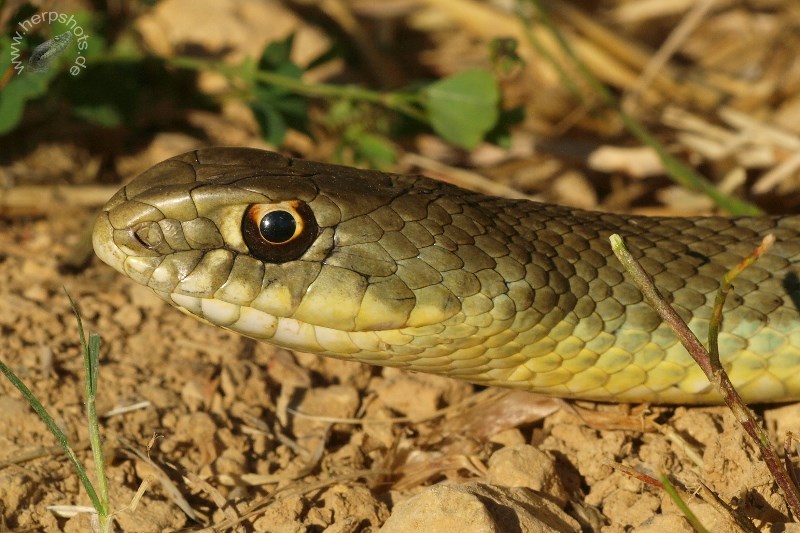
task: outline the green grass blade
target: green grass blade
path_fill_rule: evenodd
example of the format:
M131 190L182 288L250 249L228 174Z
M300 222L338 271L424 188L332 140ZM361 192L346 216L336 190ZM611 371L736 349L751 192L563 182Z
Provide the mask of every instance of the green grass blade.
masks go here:
M102 447L102 441L96 409L96 397L99 372L99 361L100 339L99 335L91 333L87 342L80 314L77 305L65 289L66 296L69 300L77 322L84 358L86 407L90 445L93 453L99 498L96 507L102 525L104 525L109 514L109 505L107 479L105 471L105 462Z
M708 531L683 500L678 492L665 474L659 474L659 479L661 482L664 489L686 519L691 525L697 533L709 533Z
M97 334L90 334L88 345L84 346L87 364L86 370L87 378L87 415L90 443L95 463L97 486L100 498L101 507L97 512L102 517L107 517L110 511L109 504L107 478L105 470L105 462L96 407L96 394L99 370L98 362L99 358L100 338Z
M86 474L86 472L69 443L66 436L57 425L55 421L49 414L44 407L22 381L2 362L0 362L0 370L19 391L45 424L48 429L54 436L72 464L86 491L93 505L97 510L101 509L100 501L91 482Z

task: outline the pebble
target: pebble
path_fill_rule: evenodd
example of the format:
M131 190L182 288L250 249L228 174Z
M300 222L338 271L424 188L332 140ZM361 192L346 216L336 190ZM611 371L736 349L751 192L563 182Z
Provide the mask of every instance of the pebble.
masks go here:
M423 531L427 533L501 533L513 531L520 533L562 533L580 531L580 525L555 504L528 488L497 486L476 482L458 485L442 484L433 486L395 506L392 514L380 530L381 533L415 533Z
M494 453L489 460L489 469L487 479L491 482L514 487L527 487L545 494L554 499L563 507L569 500L569 496L557 473L554 459L548 454L530 445L507 446Z

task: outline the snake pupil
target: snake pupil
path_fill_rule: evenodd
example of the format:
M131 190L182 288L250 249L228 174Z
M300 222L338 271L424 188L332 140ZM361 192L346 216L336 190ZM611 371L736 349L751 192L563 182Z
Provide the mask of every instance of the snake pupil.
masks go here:
M292 214L286 211L278 210L267 213L261 220L259 227L261 233L265 240L272 243L279 244L287 242L295 235L297 224Z

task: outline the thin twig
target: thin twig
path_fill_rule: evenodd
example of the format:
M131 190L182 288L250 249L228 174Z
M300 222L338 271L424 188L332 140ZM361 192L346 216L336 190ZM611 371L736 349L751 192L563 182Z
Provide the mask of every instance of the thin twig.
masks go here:
M348 100L358 100L373 103L404 114L413 119L423 122L428 122L424 112L413 104L418 100L414 95L398 91L392 92L380 92L351 85L338 85L317 83L311 84L299 79L273 72L262 70L257 70L250 73L253 79L263 83L282 88L297 94L311 98L336 98ZM179 56L167 59L168 63L177 67L193 70L213 70L231 79L241 78L244 74L241 66L231 66L221 62L215 62L187 57Z
M746 257L735 267L726 273L723 277L722 282L716 296L711 321L710 319L708 340L709 346L709 351L712 365L721 368L719 359L718 340L718 336L722 320L722 312L726 298L732 287L733 280L742 272L751 265L769 249L775 243L775 238L773 234L768 234L762 241L762 242L750 255Z

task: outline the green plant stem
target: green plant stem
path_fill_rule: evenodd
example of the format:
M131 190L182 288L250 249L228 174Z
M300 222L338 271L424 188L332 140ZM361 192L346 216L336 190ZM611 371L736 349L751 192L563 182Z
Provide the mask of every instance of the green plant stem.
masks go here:
M252 73L253 79L273 86L282 88L296 94L312 98L337 98L351 100L358 100L377 104L406 115L416 120L427 123L428 119L425 113L413 105L419 100L415 95L404 93L384 93L350 85L346 86L316 83L310 84L296 78L262 70L257 70ZM232 66L218 62L213 62L180 56L166 59L168 63L176 67L194 70L213 70L221 73L230 79L242 77L242 68L238 66Z
M86 407L90 445L93 453L99 498L99 506L94 506L97 510L102 532L107 531L110 525L109 520L110 509L109 504L107 480L105 472L105 463L96 408L96 397L99 372L99 360L100 338L97 334L90 334L87 343L81 317L76 304L65 289L66 294L76 318L84 358Z
M84 347L87 381L90 374L93 374L91 389L89 385L86 386L87 398L86 404L90 444L93 454L96 472L98 490L103 512L99 512L102 527L103 517L108 517L110 513L107 480L105 472L105 462L96 407L96 387L99 368L97 358L99 352L100 340L99 336L95 334L90 334L88 347Z
M629 274L642 293L645 299L662 319L670 325L683 323L682 319L672 306L666 301L655 286L652 280L639 263L627 249L621 237L614 233L610 238L612 250L624 268ZM705 348L696 336L686 326L673 331L679 340L691 355L705 352ZM702 359L696 362L707 376L713 376L713 369L707 359Z
M729 271L724 275L719 289L716 295L711 319L709 325L708 348L712 365L719 368L721 364L719 359L718 336L722 320L722 312L726 298L732 287L732 283L737 276L748 267L754 263L775 242L775 238L773 234L768 234L763 240L761 244L748 256L741 261L735 268Z

